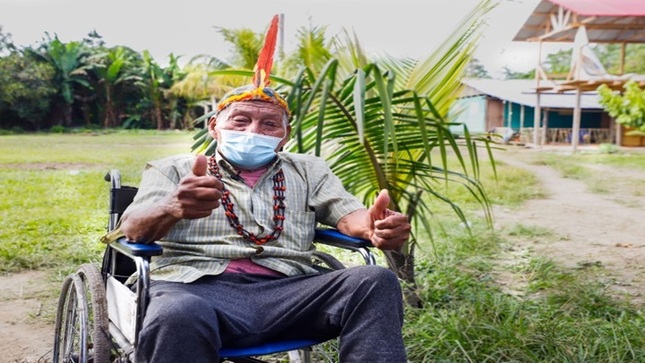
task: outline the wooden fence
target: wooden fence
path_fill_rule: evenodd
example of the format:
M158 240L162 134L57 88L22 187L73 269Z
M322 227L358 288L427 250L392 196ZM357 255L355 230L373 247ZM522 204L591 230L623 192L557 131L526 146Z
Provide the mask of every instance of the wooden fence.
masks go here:
M591 144L612 143L614 138L614 131L608 128L581 128L579 134L578 144ZM547 128L545 144L571 144L572 128ZM533 143L533 129L531 128L521 129L520 136L520 142L525 143Z

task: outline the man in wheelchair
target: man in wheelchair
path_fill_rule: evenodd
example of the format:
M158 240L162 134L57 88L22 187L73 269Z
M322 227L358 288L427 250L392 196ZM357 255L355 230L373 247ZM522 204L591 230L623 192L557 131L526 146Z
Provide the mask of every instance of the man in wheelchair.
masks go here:
M220 347L246 346L283 339L306 339L321 340L339 337L341 362L406 362L402 334L403 308L400 285L394 273L381 266L362 266L322 273L311 264L313 234L317 223L333 226L345 234L370 240L374 246L383 249L399 249L409 236L410 225L405 215L390 211L388 191L382 190L369 210L355 197L348 193L323 160L317 157L278 151L287 143L291 129L287 104L280 95L268 86L268 70L256 74L253 85L235 89L222 99L208 125L210 135L219 142L213 157L181 155L150 162L146 165L136 197L123 215L118 228L108 236L111 240L124 235L127 240L145 243L155 241L163 247L163 254L151 260L149 302L136 353L136 362L218 362Z

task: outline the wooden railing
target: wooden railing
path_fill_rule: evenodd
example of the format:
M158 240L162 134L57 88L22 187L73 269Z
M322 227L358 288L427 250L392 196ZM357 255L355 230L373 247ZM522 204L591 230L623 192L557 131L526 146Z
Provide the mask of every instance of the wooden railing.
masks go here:
M613 143L613 133L611 129L605 128L581 128L580 131L578 140L579 144L590 144ZM545 143L550 144L570 144L571 142L572 128L548 128L546 131L546 138ZM533 128L527 128L520 131L520 141L524 143L533 143Z

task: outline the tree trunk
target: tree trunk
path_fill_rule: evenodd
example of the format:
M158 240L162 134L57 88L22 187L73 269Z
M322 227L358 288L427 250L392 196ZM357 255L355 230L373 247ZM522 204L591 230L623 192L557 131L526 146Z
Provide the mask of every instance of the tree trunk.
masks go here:
M156 120L157 128L157 130L163 130L165 129L164 125L164 121L162 117L161 107L160 102L156 101L154 103L154 116Z
M418 308L422 307L422 301L417 292L417 287L415 279L414 264L415 258L413 244L408 255L400 251L388 250L384 252L389 268L396 273L397 277L398 277L405 282L403 289L404 297L405 301L409 306Z
M105 101L104 128L111 128L115 126L115 120L114 122L115 116L114 107L112 98L111 89L110 87L106 85L105 90L106 99Z
M67 127L71 126L72 122L72 104L66 102L63 108L63 124L66 128Z
M384 251L389 268L396 273L397 277L404 281L403 292L406 303L410 306L420 308L423 306L422 301L417 292L417 286L415 278L415 240L406 241L408 247L398 251ZM418 191L409 204L405 213L409 220L413 220L420 199L422 195L422 191ZM396 208L396 204L391 204L390 208Z

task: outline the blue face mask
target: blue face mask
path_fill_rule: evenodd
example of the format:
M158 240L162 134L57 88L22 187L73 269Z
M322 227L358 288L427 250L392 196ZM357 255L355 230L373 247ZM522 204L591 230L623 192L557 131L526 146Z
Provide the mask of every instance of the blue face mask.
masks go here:
M260 167L270 162L276 155L276 149L283 138L275 137L253 133L219 129L218 149L227 161L239 168L252 170Z

